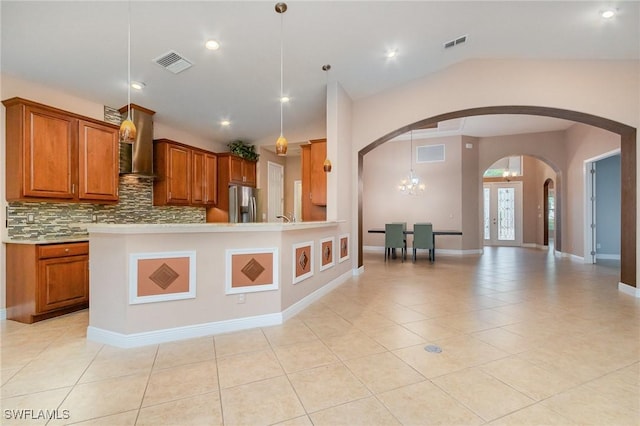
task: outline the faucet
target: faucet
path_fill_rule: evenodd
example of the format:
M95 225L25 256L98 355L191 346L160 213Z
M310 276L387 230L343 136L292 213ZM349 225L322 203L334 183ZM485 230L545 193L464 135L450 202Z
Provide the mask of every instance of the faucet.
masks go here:
M280 219L284 219L282 220L286 223L289 223L290 221L290 219L285 215L277 215L276 218Z

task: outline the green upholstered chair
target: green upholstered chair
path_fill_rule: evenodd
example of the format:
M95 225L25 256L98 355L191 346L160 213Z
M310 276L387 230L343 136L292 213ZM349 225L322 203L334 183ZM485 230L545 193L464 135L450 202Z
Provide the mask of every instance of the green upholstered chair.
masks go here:
M403 233L404 237L404 245L405 255L407 252L407 238L406 233L404 233L407 229L407 223L405 222L390 222L393 224L402 224ZM406 260L406 257L405 258Z
M385 224L385 260L386 262L388 255L390 258L391 250L399 247L402 251L402 261L404 261L406 254L405 247L406 243L405 240L405 236L403 226L401 223L392 223L388 224Z
M431 223L415 223L413 229L413 262L417 261L416 260L416 254L418 249L425 249L429 250L429 260L433 262L433 257L432 255L434 247L433 242L433 229Z

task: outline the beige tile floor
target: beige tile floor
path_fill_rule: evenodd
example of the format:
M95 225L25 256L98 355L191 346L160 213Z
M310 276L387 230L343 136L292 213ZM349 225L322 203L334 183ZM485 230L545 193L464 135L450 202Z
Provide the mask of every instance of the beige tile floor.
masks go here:
M86 341L87 311L29 325L4 320L1 329L1 424L194 425L543 425L640 425L640 301L617 291L618 271L615 266L587 265L532 249L494 247L481 256L457 257L440 256L434 265L423 258L417 262L383 261L383 254L365 254L365 274L355 277L283 325L133 349L120 349ZM13 413L57 409L59 419L26 421L12 419ZM442 353L425 352L426 344L441 347Z

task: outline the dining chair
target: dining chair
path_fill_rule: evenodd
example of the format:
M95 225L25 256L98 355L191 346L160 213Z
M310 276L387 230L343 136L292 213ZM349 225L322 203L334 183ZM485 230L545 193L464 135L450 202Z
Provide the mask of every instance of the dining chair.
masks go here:
M433 240L433 229L431 223L416 223L413 227L413 262L417 261L416 260L417 249L429 249L429 260L433 263L433 255L432 255L434 247Z
M391 255L391 250L396 248L400 248L402 252L402 262L406 257L406 243L404 231L402 223L390 223L385 225L385 262L387 259L387 257Z
M407 223L405 222L390 222L393 224L400 224L402 225L404 244L404 248L406 254L407 251L407 236L405 232L407 229Z

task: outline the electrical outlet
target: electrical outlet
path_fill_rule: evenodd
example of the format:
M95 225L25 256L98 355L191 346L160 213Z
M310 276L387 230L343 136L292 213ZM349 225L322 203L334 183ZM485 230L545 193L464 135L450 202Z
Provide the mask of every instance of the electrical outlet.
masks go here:
M33 213L28 213L27 216L27 222L28 224L32 224L35 223L35 214Z
M239 294L238 296L237 303L240 304L244 304L245 302L245 294Z
M597 249L600 249L601 248L601 244L599 243L597 243L596 246Z
M97 215L98 214L92 214L92 221L93 223L97 223L98 220Z

